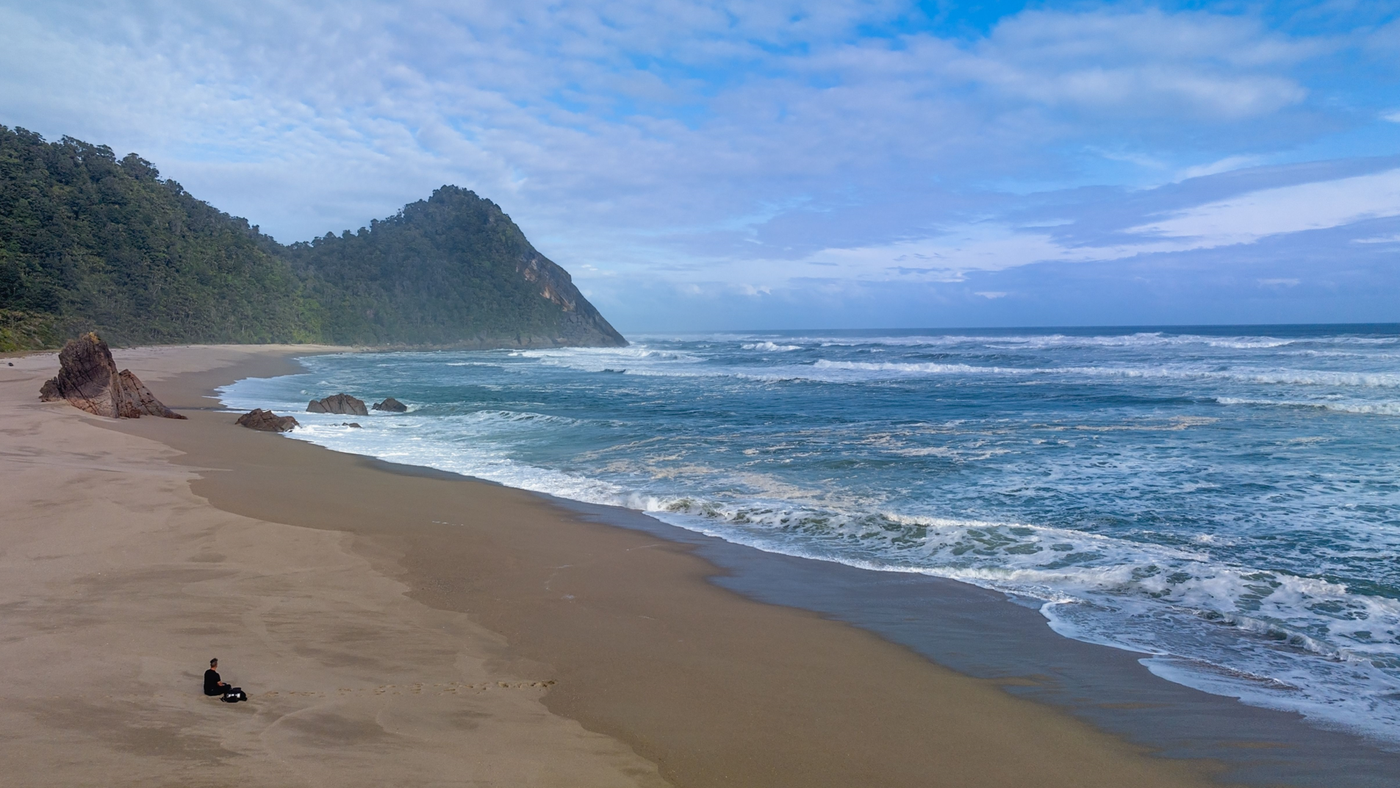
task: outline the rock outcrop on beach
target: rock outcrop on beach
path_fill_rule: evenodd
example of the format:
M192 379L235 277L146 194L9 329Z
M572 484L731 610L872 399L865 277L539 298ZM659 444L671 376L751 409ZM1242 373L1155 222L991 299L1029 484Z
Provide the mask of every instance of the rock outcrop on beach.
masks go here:
M404 404L392 397L387 397L384 401L375 403L372 407L372 410L400 413L406 412L409 409Z
M306 412L315 413L327 413L341 415L368 415L368 411L363 401L344 393L340 393L322 399L309 402Z
M137 418L148 415L177 419L186 419L160 402L138 378L128 370L118 371L108 346L96 333L90 332L66 343L59 355L61 368L57 376L47 381L40 390L41 401L65 400L74 406L93 414L113 418Z
M274 432L287 432L301 425L293 416L278 416L272 411L260 409L254 409L248 413L244 414L237 419L236 424L255 430Z

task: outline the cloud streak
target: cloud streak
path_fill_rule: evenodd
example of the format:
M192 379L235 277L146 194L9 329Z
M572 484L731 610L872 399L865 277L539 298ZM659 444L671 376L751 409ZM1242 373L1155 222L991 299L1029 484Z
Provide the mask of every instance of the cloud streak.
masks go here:
M1268 236L1332 228L1377 218L1400 216L1400 168L1378 173L1329 181L1293 185L1257 191L1229 199L1212 202L1179 211L1166 218L1131 228L1129 232L1160 238L1182 239L1193 249L1252 243Z

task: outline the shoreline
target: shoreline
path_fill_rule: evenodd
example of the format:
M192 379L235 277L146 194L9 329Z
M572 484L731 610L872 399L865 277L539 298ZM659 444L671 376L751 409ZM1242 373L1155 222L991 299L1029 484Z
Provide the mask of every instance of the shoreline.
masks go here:
M934 784L1201 785L1224 767L1206 760L1162 759L1050 706L1020 698L1044 684L1031 677L974 678L943 667L897 631L841 623L842 612L795 605L772 579L756 582L729 550L618 522L619 513L593 511L485 482L391 469L374 460L237 428L207 397L219 381L286 373L310 347L244 353L224 364L203 348L200 371L145 371L163 356L190 350L118 351L119 366L131 366L172 408L188 411L190 422L106 422L71 411L71 424L171 447L161 458L210 509L264 525L329 536L367 565L355 583L391 582L417 615L446 615L472 626L488 670L556 682L529 699L560 726L579 721L590 745L607 751L603 761L637 784L746 785ZM385 645L361 626L357 636L302 646L355 664L343 647L351 643L382 658ZM267 702L250 685L251 707ZM646 761L626 762L634 751Z
M1070 712L1104 730L1173 757L1216 759L1227 767L1227 778L1257 783L1305 785L1389 785L1400 776L1400 753L1393 740L1372 737L1364 726L1351 728L1317 717L1305 719L1291 706L1253 705L1200 687L1207 663L1190 663L1198 672L1174 677L1175 660L1063 635L1052 629L1037 599L1009 597L999 590L921 574L881 572L842 561L828 562L769 547L750 548L696 534L691 525L625 508L584 504L538 492L542 497L599 523L634 528L664 539L701 546L706 558L729 573L710 580L753 599L812 611L865 629L966 675L993 680L1035 678L1007 690ZM299 439L336 450L369 454L373 446L298 435ZM400 473L442 474L425 466L395 465L395 459L380 466ZM1221 673L1247 692L1249 674ZM260 404L246 394L233 399L245 408ZM301 376L299 387L311 386L316 377ZM471 466L449 460L439 468ZM370 366L393 361L380 355ZM1340 777L1335 766L1348 764Z
M465 612L510 643L508 664L553 666L559 682L542 699L548 709L625 743L660 767L662 777L677 785L924 785L937 773L950 785L1005 785L1034 779L1045 785L1202 785L1209 763L1144 758L1142 751L1043 706L1007 696L996 684L960 676L866 632L805 611L753 602L708 581L721 570L693 556L690 546L568 516L544 496L453 475L449 478L385 473L376 461L266 434L224 428L261 466L199 479L192 489L218 507L262 519L353 532L367 553L387 558L381 571L400 572L415 599L435 608ZM308 471L331 477L355 476L354 488L371 494L309 510L297 499L309 484ZM189 454L179 461L199 465L222 459L200 450L207 442L174 424L161 424L162 440ZM951 700L955 709L927 709L929 697ZM957 741L956 748L930 752L930 740ZM296 469L303 475L295 483L272 488ZM197 423L221 421L212 414L190 414ZM459 513L471 509L489 513L469 520ZM189 380L208 392L210 379Z

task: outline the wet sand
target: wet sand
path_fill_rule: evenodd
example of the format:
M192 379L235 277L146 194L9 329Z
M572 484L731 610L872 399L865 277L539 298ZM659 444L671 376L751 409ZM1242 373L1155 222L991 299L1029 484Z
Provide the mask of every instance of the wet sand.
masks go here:
M688 545L590 521L537 495L444 475L393 473L377 462L238 427L206 397L216 384L289 371L286 349L193 348L117 351L117 359L191 420L107 421L35 398L39 383L57 367L51 356L23 358L0 372L0 471L7 480L0 578L7 613L0 620L0 659L10 679L0 723L0 757L20 767L18 784L470 785L893 786L1165 786L1210 784L1208 761L1160 759L1057 710L1007 694L1015 679L971 679L857 628L799 609L758 603L709 581L719 572ZM209 657L219 655L224 676L249 690L250 703L228 706L198 695L198 677Z

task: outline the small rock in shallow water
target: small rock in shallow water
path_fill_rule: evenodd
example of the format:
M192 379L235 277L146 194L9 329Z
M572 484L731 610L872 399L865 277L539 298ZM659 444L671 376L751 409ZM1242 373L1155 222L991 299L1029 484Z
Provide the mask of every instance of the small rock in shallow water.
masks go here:
M348 394L341 393L318 400L313 400L308 404L307 411L314 413L329 413L341 415L369 415L364 402Z
M391 396L380 402L376 403L371 407L374 410L403 413L407 411L407 406Z
M298 426L299 422L292 416L278 416L271 411L260 409L255 409L237 419L236 423L247 428L261 431L284 432L289 431Z

